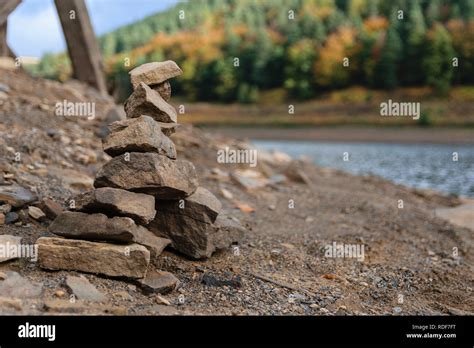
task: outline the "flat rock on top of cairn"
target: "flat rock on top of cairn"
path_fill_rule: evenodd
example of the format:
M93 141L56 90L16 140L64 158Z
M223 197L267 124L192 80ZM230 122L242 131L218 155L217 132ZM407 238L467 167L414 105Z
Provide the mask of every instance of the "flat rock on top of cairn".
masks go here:
M172 159L176 159L176 150L174 144L162 131L157 122L148 116L141 116L128 122L119 130L110 133L103 141L103 148L105 152L111 156L117 156L127 152L155 152L166 156Z
M136 192L145 192L160 199L180 199L188 196L195 192L198 186L198 181L196 171L194 166L191 162L184 160L173 160L155 153L137 153L131 152L128 160L122 156L116 157L104 165L97 175L94 184L95 187L112 187L119 188Z
M167 80L178 76L182 74L182 71L179 67L174 61L169 60L162 62L153 62L144 64L137 67L129 72L132 85L135 90L141 82L142 82L148 85L154 85L159 84Z
M108 125L108 128L111 133L115 132L119 132L125 129L138 120L141 122L142 118L149 118L154 119L152 117L145 115L139 116L141 117L131 119L127 119L114 122ZM154 121L158 127L160 127L162 133L169 137L171 134L175 133L176 129L180 125L177 123L166 123L162 122Z
M139 235L145 228L136 224L133 220L127 217L117 217L109 218L105 215L100 213L96 214L90 214L79 212L66 211L57 217L49 227L49 231L54 234L69 238L77 238L86 240L111 241L126 243L136 241Z
M112 277L125 277L137 279L144 278L146 274L150 261L150 253L143 245L135 244L121 245L60 238L41 237L37 240L38 250L38 263L41 268L52 270L64 270L79 271L87 273L100 274Z
M146 225L156 216L155 203L155 199L153 196L141 193L137 193L115 188L103 187L78 195L75 199L75 208L72 210L88 213L103 213L109 216L119 216L130 217L138 223Z
M128 118L135 118L143 115L147 115L160 122L171 123L177 123L177 114L175 109L163 99L159 93L149 87L144 83L140 83L130 97L125 102L124 107Z
M156 201L157 207L160 211L165 211L170 213L181 214L206 223L213 223L216 219L222 208L222 203L208 190L202 187L198 187L196 191L190 196L185 199L184 206L180 207L181 201Z

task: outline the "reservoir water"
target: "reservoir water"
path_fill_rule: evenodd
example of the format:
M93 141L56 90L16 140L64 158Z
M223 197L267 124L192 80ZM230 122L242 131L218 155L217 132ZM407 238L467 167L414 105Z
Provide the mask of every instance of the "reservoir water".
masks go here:
M427 188L463 196L474 197L474 145L418 144L359 143L343 143L300 141L272 141L254 140L253 143L259 148L270 150L276 150L284 152L295 158L304 155L310 158L319 166L336 168L357 175L376 175L397 183L417 188ZM348 161L344 161L344 157L348 158Z

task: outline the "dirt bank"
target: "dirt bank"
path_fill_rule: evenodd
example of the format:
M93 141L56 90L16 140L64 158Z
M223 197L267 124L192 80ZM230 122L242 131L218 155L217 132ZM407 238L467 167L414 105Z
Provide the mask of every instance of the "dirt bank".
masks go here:
M187 314L268 315L423 314L474 314L473 235L472 230L454 225L435 215L435 210L459 205L461 201L455 197L446 197L429 191L417 191L373 177L359 177L302 163L307 183L292 180L268 185L257 190L244 190L225 174L236 170L235 165L216 163L216 151L220 146L245 147L241 142L183 126L173 137L178 146L179 156L191 159L196 164L202 186L207 187L221 199L225 208L240 219L248 230L243 241L231 249L221 251L206 261L191 261L168 249L155 262L157 268L172 272L179 278L181 285L177 291L165 296L170 305L159 303L155 295L144 295L133 283L87 274L87 278L106 298L102 304L68 301L68 291L64 283L66 276L76 272L44 272L34 263L21 259L0 263L0 272L15 271L27 279L42 284L42 294L36 298L24 299L0 294L0 313L27 314L141 314L150 315ZM90 180L107 158L102 151L99 136L110 100L101 100L87 88L74 85L67 86L31 79L22 73L0 71L0 83L9 86L8 98L0 100L1 170L5 183L15 182L36 192L40 199L48 196L64 206L72 196L90 187ZM0 226L0 233L24 237L23 243L34 243L39 236L49 235L47 228L49 221L38 222L28 217L24 209L20 211L20 223ZM53 114L55 103L64 99L97 102L97 116L94 120L59 118ZM329 257L326 250L335 243L365 247L363 257ZM259 163L256 171L270 175L285 172L286 165L271 161ZM21 152L21 161L14 161L17 152ZM403 209L399 208L399 201L403 199Z
M386 127L318 127L294 128L263 128L241 127L205 127L204 129L210 132L218 132L226 136L247 139L272 140L293 140L316 141L341 142L368 142L391 143L414 143L449 144L474 144L474 129L468 128L464 129L454 128L424 128L414 127L410 128Z

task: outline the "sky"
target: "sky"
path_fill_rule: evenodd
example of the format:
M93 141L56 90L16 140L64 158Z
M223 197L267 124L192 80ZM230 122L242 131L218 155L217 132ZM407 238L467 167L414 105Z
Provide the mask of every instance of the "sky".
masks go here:
M8 18L8 43L17 56L28 56L39 57L48 52L59 52L65 50L66 45L53 0L24 0ZM164 10L181 1L175 0L86 0L93 27L97 35L106 33L116 28L136 21L153 14Z

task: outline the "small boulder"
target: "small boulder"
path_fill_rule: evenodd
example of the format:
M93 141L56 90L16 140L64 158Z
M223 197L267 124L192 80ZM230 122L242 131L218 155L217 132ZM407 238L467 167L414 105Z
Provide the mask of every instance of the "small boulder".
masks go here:
M143 227L135 224L133 220L127 217L117 217L109 218L105 215L100 213L96 214L90 214L79 212L66 211L56 218L49 227L49 232L68 238L75 238L88 240L111 241L125 243L133 242L142 230L147 230Z
M182 202L178 200L168 201L161 201L157 202L157 206L160 211L165 211L169 213L185 215L193 219L206 223L213 223L216 219L221 210L222 206L221 202L209 191L202 187L198 187L196 191Z
M159 93L149 87L143 83L140 84L125 102L124 107L128 118L136 118L143 115L147 115L160 122L171 123L177 123L177 115L176 110L161 97Z
M94 185L96 187L110 187L119 188L136 192L143 192L154 196L159 199L179 199L184 198L194 193L198 185L198 181L196 171L194 166L191 162L183 160L173 160L155 153L130 153L128 159L123 156L116 157L104 165L97 174Z
M155 152L168 157L172 159L176 159L176 150L173 143L161 130L157 122L148 116L141 116L126 123L124 127L117 131L110 133L103 141L103 148L105 152L111 156L117 156L127 152Z
M120 121L114 122L108 125L108 128L110 132L118 132L125 129L126 128L131 124L135 123L135 119L126 119ZM169 137L169 136L173 134L179 126L179 124L177 123L167 123L155 121L156 125L161 129L162 133ZM142 117L154 119L150 117L145 115L141 115L143 116L138 117L138 119L142 118Z
M0 281L0 292L1 296L11 298L17 298L24 299L37 298L41 295L42 291L42 284L32 282L27 279L16 272L8 271L4 273L6 276L4 280Z
M16 208L19 208L23 206L36 200L37 198L35 194L28 190L23 187L16 184L10 185L0 185L0 202L5 202Z
M172 274L168 272L160 271L149 271L144 279L139 282L140 286L145 293L156 293L165 294L171 292L176 289L179 284L179 280Z
M53 220L64 211L63 207L58 203L48 198L44 198L41 202L41 207L45 214L47 218Z
M75 206L74 210L81 212L92 213L103 213L110 217L119 216L130 217L138 223L146 225L154 218L156 213L155 206L155 199L153 196L140 193L136 193L116 188L103 187L81 194L75 198Z

